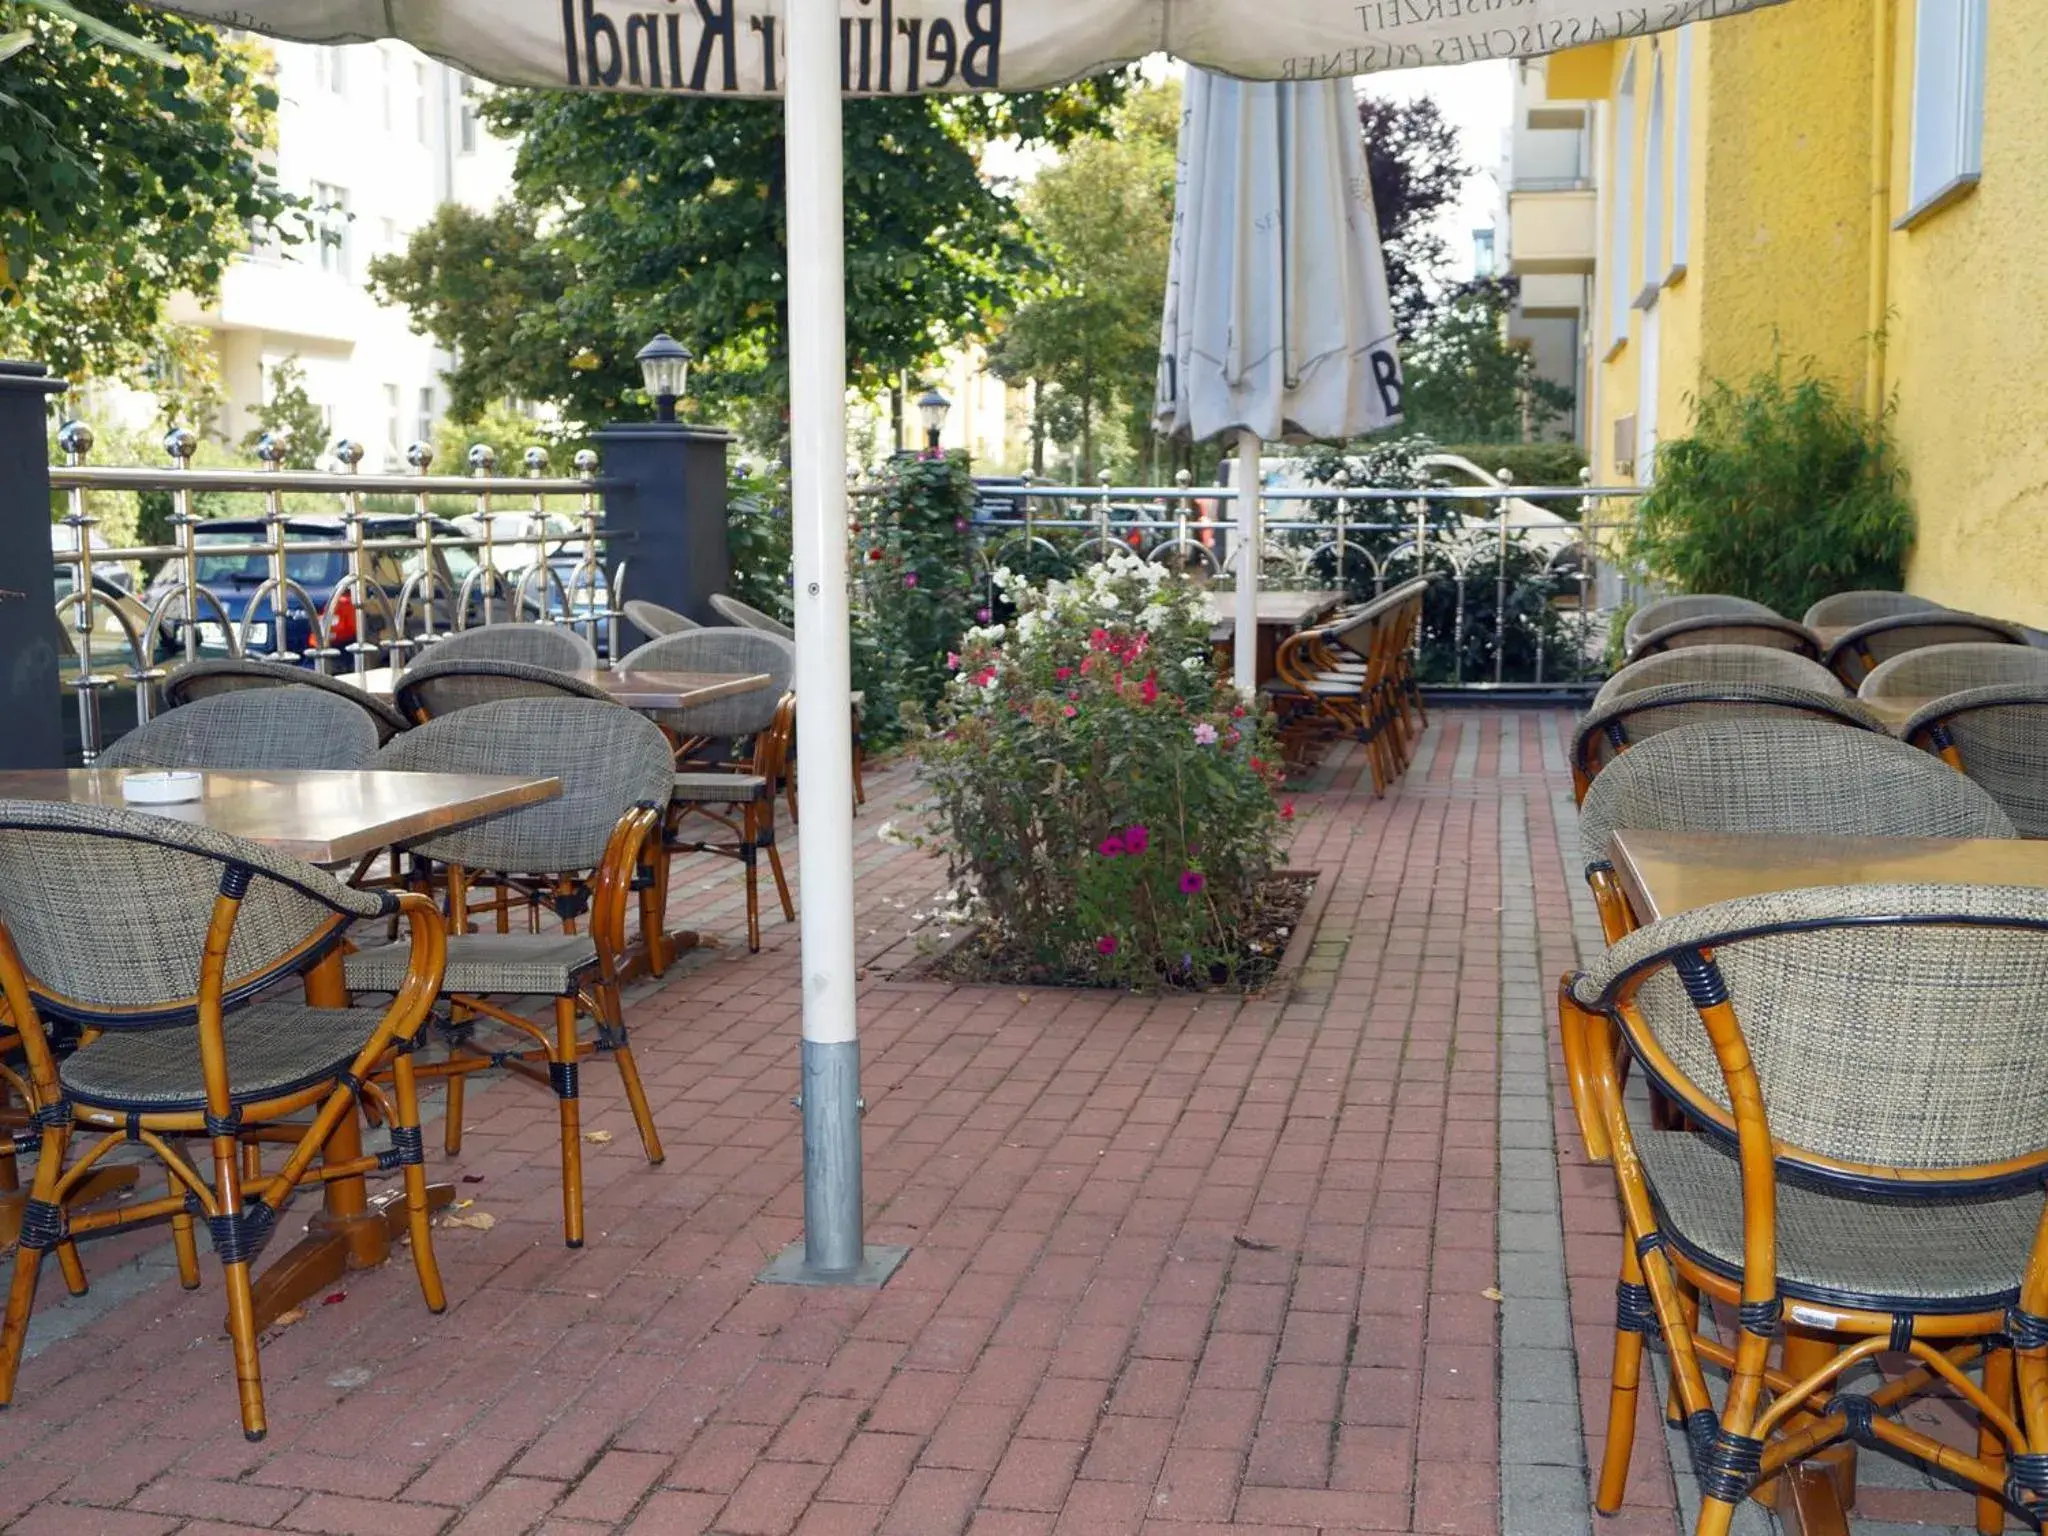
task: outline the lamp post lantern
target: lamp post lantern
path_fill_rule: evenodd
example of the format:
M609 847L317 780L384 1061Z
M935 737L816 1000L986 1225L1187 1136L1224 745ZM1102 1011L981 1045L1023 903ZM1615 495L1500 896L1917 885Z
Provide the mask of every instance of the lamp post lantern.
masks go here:
M693 358L690 351L665 333L659 333L635 355L640 364L647 393L655 400L657 421L668 423L676 421L676 406L685 394L688 367Z
M930 387L916 402L925 431L927 450L935 453L939 450L942 430L952 403L935 387Z

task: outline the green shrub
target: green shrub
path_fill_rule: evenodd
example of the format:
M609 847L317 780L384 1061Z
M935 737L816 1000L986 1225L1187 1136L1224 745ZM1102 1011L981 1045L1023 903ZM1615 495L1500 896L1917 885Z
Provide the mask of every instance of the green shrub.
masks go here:
M1513 483L1524 486L1565 487L1580 485L1580 474L1588 462L1582 450L1573 442L1535 442L1495 444L1454 444L1441 446L1437 451L1467 458L1493 474L1504 468L1510 470ZM1577 510L1571 502L1545 502L1546 508L1569 515Z
M960 649L964 631L988 615L985 596L977 589L972 529L973 483L965 455L955 454L900 456L888 462L878 476L876 494L864 502L858 564L865 592L865 607L877 646L890 663L891 683L898 702L925 717L945 692L949 676L945 659Z
M1756 375L1741 389L1717 381L1696 401L1693 431L1657 447L1654 483L1642 503L1629 551L1648 573L1680 592L1723 593L1749 598L1795 618L1821 597L1849 589L1897 589L1913 542L1915 524L1885 417L1871 418L1845 398L1837 385L1804 372L1789 378L1782 366Z
M1278 859L1280 827L1291 808L1274 804L1279 760L1268 717L1246 709L1212 667L1207 609L1197 588L1132 555L1115 553L1069 583L1034 590L1005 570L996 577L1019 615L1013 624L970 629L948 692L949 722L919 747L921 770L957 888L953 901L980 917L998 952L1023 956L1048 980L1086 978L1112 985L1209 984L1239 977L1259 895Z

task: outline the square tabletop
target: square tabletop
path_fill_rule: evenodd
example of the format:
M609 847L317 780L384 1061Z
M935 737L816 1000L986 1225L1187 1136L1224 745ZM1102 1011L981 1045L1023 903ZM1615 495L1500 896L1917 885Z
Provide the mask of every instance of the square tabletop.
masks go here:
M632 709L682 709L715 700L764 690L773 684L772 674L627 670L599 668L572 671L564 674L607 693L616 701ZM369 670L360 675L360 685L371 695L388 702L393 698L400 668L385 667ZM335 674L335 680L357 686L359 674L346 671Z
M1349 600L1350 593L1339 590L1272 591L1262 590L1256 594L1258 624L1262 626L1284 626L1295 629L1314 622ZM1221 636L1226 636L1235 628L1235 592L1212 590L1204 594L1212 622Z
M558 798L563 790L558 778L514 775L422 773L381 770L201 770L202 792L198 800L172 805L135 805L125 801L120 784L131 769L81 769L0 772L0 798L118 807L212 828L324 866L351 862L396 843L409 841L497 814Z
M1611 835L1608 854L1636 918L1647 923L1722 901L1789 890L1842 885L1906 883L2048 887L2048 841L2017 839L1967 839L1768 835L1620 830Z

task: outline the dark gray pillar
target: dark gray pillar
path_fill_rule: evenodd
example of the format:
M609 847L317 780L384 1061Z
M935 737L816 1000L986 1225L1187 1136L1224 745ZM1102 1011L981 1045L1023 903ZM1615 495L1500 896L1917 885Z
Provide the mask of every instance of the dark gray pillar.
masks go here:
M55 569L50 546L51 500L48 471L47 400L66 387L40 364L0 361L0 716L7 724L0 732L0 769L50 769L64 766L59 669L59 633L54 613Z
M626 564L622 597L655 602L709 626L726 623L709 607L710 596L728 591L730 572L727 539L727 453L733 435L722 430L668 423L627 423L611 425L596 434L610 565Z

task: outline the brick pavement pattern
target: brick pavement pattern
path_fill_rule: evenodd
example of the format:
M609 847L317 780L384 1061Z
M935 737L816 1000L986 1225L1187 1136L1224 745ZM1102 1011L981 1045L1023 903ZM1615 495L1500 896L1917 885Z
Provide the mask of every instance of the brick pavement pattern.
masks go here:
M629 1021L669 1159L649 1169L609 1072L585 1073L585 1154L589 1246L560 1245L553 1106L519 1083L473 1087L463 1155L431 1162L497 1224L436 1233L452 1305L431 1318L403 1260L348 1282L265 1343L270 1438L242 1442L214 1268L197 1294L177 1290L160 1236L109 1237L86 1251L95 1289L83 1302L46 1283L14 1409L0 1416L0 1526L23 1533L643 1533L1251 1536L1322 1531L1531 1536L1587 1532L1586 1451L1604 1416L1615 1247L1611 1188L1577 1154L1549 1022L1549 994L1591 921L1562 841L1574 838L1561 711L1440 712L1404 782L1379 801L1341 750L1302 792L1292 863L1320 870L1331 891L1307 966L1285 998L1140 997L896 980L943 873L931 856L869 835L915 793L902 767L874 775L858 843L869 1240L911 1245L902 1270L878 1293L763 1287L754 1275L801 1230L795 928L770 920L763 954L745 954L732 867L700 861L680 867L673 916L727 935L629 1002ZM1676 1533L1674 1477L1647 1396L1628 1509L1605 1533Z

